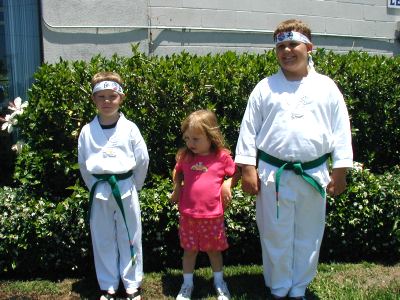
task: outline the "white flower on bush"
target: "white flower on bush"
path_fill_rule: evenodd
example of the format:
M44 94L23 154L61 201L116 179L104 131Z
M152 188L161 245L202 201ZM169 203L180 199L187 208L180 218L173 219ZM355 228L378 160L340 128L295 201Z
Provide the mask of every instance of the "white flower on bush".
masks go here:
M14 127L17 123L17 119L14 118L16 114L14 113L10 114L6 114L4 118L0 117L0 121L4 122L3 123L1 129L3 130L7 130L9 134L10 133L13 131L13 125Z
M12 111L12 113L10 114L6 114L4 118L0 116L0 121L3 122L3 123L1 127L2 130L7 130L10 134L16 126L18 122L17 118L16 117L17 115L21 115L24 111L24 109L28 106L28 102L27 101L23 103L21 98L19 97L18 97L14 99L14 101L9 103L8 108L8 109ZM16 151L16 152L20 153L24 144L22 141L18 141L17 143L12 146L12 150Z
M18 142L11 147L12 150L18 152L16 153L21 153L22 151L22 149L25 143L22 141L16 141Z
M364 167L362 163L361 163L354 161L353 164L353 169L356 171L363 171L363 167Z
M19 97L18 97L14 99L14 101L9 103L8 109L9 109L15 112L14 113L18 114L22 114L24 109L28 106L28 102L26 101L22 103L22 99Z
M8 114L3 118L0 117L0 121L4 122L3 123L1 129L3 130L7 130L9 134L10 133L14 130L12 128L16 126L18 122L16 118L15 117L23 113L24 109L28 106L28 102L26 102L22 103L22 98L18 97L14 99L14 101L9 103L8 108L9 109L14 112L10 114Z

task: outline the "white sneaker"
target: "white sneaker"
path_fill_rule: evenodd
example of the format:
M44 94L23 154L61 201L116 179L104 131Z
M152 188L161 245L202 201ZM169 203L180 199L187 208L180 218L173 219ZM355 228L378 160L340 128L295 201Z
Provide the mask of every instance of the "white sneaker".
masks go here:
M227 285L225 281L222 281L215 284L215 289L218 297L216 298L219 300L230 300L231 296L228 289Z
M106 293L102 295L101 294L100 300L115 300L116 298L115 299L115 294Z
M193 285L188 285L182 284L181 288L177 297L176 296L176 300L189 300L191 299L191 295L193 290Z

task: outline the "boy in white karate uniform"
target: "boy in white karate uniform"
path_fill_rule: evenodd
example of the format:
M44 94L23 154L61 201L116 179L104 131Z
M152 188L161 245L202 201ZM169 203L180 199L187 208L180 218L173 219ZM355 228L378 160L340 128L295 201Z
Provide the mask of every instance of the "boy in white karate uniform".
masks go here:
M126 119L118 110L125 97L121 84L122 80L118 74L111 72L99 72L92 78L92 99L98 111L98 115L88 124L83 127L79 137L78 146L78 158L81 174L90 192L90 225L96 273L102 294L100 300L115 299L115 295L121 277L128 299L141 300L140 288L143 276L143 265L141 236L142 232L140 210L138 199L138 191L142 188L147 173L149 158L145 142L137 126L132 122Z
M346 169L352 166L352 152L350 122L346 106L342 95L332 79L318 73L314 70L310 54L312 50L311 31L303 22L296 20L289 20L279 24L274 33L274 39L276 43L276 54L280 69L277 73L260 81L251 93L242 122L236 150L235 162L242 168L242 189L251 194L257 195L256 214L261 243L265 283L274 299L305 299L306 288L313 279L316 273L320 247L325 225L326 190L332 196L338 195L344 191L346 186ZM333 171L330 175L326 160L331 155Z

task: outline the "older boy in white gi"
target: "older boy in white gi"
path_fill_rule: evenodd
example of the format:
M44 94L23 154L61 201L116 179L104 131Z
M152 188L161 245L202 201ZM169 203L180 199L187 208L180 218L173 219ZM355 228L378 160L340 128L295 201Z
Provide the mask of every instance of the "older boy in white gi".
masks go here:
M92 81L92 98L98 110L98 115L88 124L83 127L79 137L78 150L80 170L83 178L90 191L90 225L96 271L98 282L103 294L100 299L116 299L115 294L121 278L126 290L127 299L141 300L140 287L143 276L143 266L141 237L142 233L140 211L137 192L142 188L148 168L149 158L146 145L137 126L132 122L126 119L119 109L125 96L121 86L122 81L118 74L110 72L102 72L95 75Z
M346 169L352 166L352 156L351 133L348 113L342 94L331 79L314 71L309 54L312 50L311 31L302 21L289 20L280 24L275 31L276 53L280 68L277 73L259 82L251 93L241 125L235 160L242 170L242 186L244 191L257 195L256 213L261 242L265 283L270 288L273 299L282 299L288 296L291 299L304 299L306 288L316 274L319 252L325 224L326 191L333 196L342 193L346 186ZM326 161L329 155L332 159L333 173L329 174Z

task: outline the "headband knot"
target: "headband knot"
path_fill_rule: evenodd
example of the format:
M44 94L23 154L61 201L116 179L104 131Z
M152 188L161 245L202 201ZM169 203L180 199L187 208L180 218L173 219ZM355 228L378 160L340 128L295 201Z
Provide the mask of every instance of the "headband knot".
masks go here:
M93 87L92 94L93 96L96 92L100 91L105 90L112 90L118 93L119 94L124 94L123 90L121 86L121 85L114 81L103 81L99 82Z

